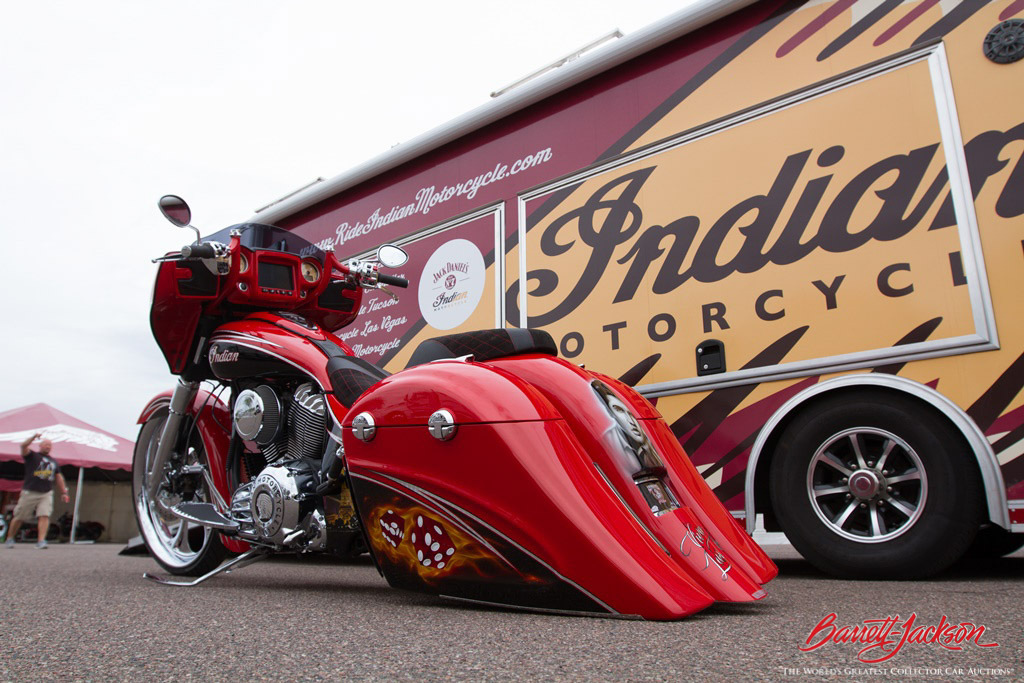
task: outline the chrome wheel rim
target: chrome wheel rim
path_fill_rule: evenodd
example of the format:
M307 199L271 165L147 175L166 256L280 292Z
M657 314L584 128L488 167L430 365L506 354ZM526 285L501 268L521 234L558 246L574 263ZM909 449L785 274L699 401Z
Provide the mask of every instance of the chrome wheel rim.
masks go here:
M915 525L923 513L928 494L927 475L919 456L907 442L891 432L873 427L856 427L832 435L817 449L808 466L806 483L809 500L818 518L834 533L844 538L862 543L878 543L888 541L905 533Z
M146 424L147 433L141 436L138 448L145 448L144 467L133 467L136 495L135 504L141 532L151 553L165 566L176 569L184 569L196 561L211 541L211 529L177 518L165 509L183 501L182 496L171 492L166 478L158 490L157 499L151 499L147 491L146 481L159 444L165 418L156 418ZM190 448L180 465L195 464L200 461L199 453ZM199 501L208 500L204 484L188 500Z

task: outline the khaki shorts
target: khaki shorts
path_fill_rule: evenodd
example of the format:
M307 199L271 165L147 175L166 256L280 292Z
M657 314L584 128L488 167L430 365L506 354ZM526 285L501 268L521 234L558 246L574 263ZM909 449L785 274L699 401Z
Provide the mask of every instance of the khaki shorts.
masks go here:
M19 519L25 522L31 521L33 517L33 512L35 517L51 517L53 509L53 491L42 493L22 490L13 514L14 519Z

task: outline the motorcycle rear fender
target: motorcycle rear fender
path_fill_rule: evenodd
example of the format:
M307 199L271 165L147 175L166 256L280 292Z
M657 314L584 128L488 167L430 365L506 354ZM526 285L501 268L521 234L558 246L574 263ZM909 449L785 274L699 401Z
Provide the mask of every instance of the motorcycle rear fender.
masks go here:
M680 501L691 510L704 529L711 530L714 541L732 561L759 584L766 583L777 575L777 567L736 521L707 485L656 408L632 388L613 378L586 370L560 359L542 356L536 359L518 358L497 360L492 363L516 374L541 390L563 414L577 436L592 452L603 445L589 442L601 427L588 422L588 415L606 419L601 410L590 410L596 396L590 384L595 380L605 383L630 408L664 464L670 480L679 486L673 490L684 499ZM643 496L628 476L614 471L607 473L617 488L634 508L642 509L646 507ZM686 535L686 530L666 528L666 522L672 518L660 515L650 521L653 531L666 543Z
M214 484L224 501L230 501L232 493L229 488L227 477L227 456L230 443L232 423L228 407L216 396L207 390L199 389L189 408L188 414L195 422L197 430L203 442L207 458L207 462ZM167 391L154 396L140 414L137 423L142 424L160 411L169 409L172 392ZM243 542L222 536L222 542L228 550L238 553L248 550L250 546Z
M343 438L357 506L368 531L371 549L391 585L470 600L539 609L639 616L648 619L675 619L697 611L717 600L742 601L762 598L761 584L775 574L774 564L746 538L681 452L669 455L662 476L680 500L678 508L653 514L633 480L620 469L605 437L613 422L591 385L596 376L550 356L526 355L479 363L451 360L418 366L389 377L361 397L344 418ZM654 408L630 389L614 385L658 449L667 449ZM428 419L436 410L449 410L458 426L452 440L440 441L428 430ZM376 429L367 442L355 437L352 420L364 412L372 417Z

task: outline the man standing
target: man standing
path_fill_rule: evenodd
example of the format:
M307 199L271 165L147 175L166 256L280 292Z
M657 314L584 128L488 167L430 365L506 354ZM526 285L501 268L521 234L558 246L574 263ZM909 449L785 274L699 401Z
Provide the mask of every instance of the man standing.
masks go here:
M42 439L39 444L39 451L30 451L29 446L42 435L36 433L21 444L21 454L25 462L25 476L21 494L14 511L13 520L7 535L6 547L13 548L15 537L23 522L31 520L33 513L38 519L38 534L36 548L43 549L47 548L46 534L49 527L49 519L53 510L53 488L55 481L64 503L70 501L66 485L56 460L49 455L52 447L50 439Z

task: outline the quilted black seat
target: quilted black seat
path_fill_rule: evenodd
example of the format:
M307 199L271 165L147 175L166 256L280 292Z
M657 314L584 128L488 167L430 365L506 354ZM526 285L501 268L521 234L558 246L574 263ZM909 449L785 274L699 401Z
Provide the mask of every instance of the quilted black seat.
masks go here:
M472 355L474 360L482 362L488 360L515 355L535 353L553 355L557 355L557 346L549 333L540 329L517 328L503 328L468 332L442 336L426 340L417 347L406 366L411 367L432 361Z
M378 382L388 376L387 372L359 358L340 355L329 359L326 370L332 384L334 396L346 407L350 407L361 394Z

